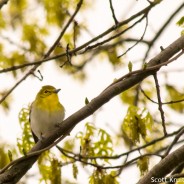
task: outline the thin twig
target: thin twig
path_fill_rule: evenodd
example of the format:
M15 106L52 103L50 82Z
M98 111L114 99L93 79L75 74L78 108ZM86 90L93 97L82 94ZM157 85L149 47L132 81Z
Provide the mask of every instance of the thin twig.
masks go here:
M164 110L163 112L161 97L159 84L157 76L157 73L156 73L153 75L154 77L156 87L158 102L158 108L160 112L162 123L164 134L165 135L167 135L166 126L165 125L165 121Z
M73 43L75 49L76 47L77 34L78 36L77 32L78 34L78 28L79 30L78 26L79 28L77 21L74 20L73 27Z
M181 100L173 100L166 102L162 102L162 105L174 104L175 103L184 102L184 99L179 99ZM157 104L159 103L150 98L142 88L140 88L141 91L146 98L153 103Z
M77 7L75 11L72 16L71 16L69 20L63 29L58 37L54 43L50 48L45 56L45 58L49 57L50 55L58 44L63 36L67 29L70 25L74 19L74 18L80 9L82 5L83 1L84 0L80 0L78 4L77 3Z
M32 75L37 78L39 79L37 80L43 81L43 76L40 71L41 70L36 71L38 72L40 76L37 76L34 72Z
M132 49L139 43L142 41L145 35L148 25L148 15L144 16L146 17L146 24L142 35L140 39L134 44L130 47L122 54L117 57L119 58L127 54L127 52L128 52Z
M50 61L56 59L60 58L58 56L57 54L56 56L54 56L44 59L36 61L32 62L34 61L26 61L26 63L24 64L19 65L15 66L14 66L0 70L0 74L3 73L9 72L24 68L29 66L33 66L34 65L39 64ZM89 57L92 58L93 58L95 54L96 56L100 51L105 50L107 50L120 44L124 42L137 42L138 40L134 38L122 38L122 39L115 42L111 44L107 44L103 46L97 47L99 48L94 51L92 56ZM75 49L71 50L70 50L69 54L72 55L77 52L76 51ZM150 43L146 40L142 40L141 42L145 44L149 44ZM66 56L67 52L67 51L64 53L60 54L60 57L62 57ZM61 65L65 65L65 61L64 63ZM79 68L83 68L81 67L79 66ZM86 59L89 60L91 59Z
M146 156L155 156L162 157L161 155L149 153L136 157L133 159L121 165L111 166L104 166L100 165L85 161L85 159L83 159L80 157L74 157L69 155L65 152L64 152L62 148L61 150L59 146L58 150L59 149L61 153L67 157L79 162L89 165L96 167L100 169L111 169L115 168L115 169L119 168L121 169L134 162L137 160Z
M156 144L156 143L173 136L178 134L183 128L184 130L184 127L182 127L177 130L171 133L168 133L167 136L163 136L147 143L141 146L135 148L129 151L122 153L118 155L110 156L86 156L76 153L74 153L68 150L62 148L58 146L56 147L59 147L63 151L68 153L76 157L80 157L84 159L92 159L90 160L97 159L118 159L124 156L125 156L129 155L136 151L139 151L154 144Z
M169 153L173 147L179 139L183 134L184 132L184 128L182 128L175 137L173 141L167 149L164 155L163 156L164 159Z
M163 25L158 31L155 35L154 37L150 42L147 52L145 54L143 61L145 61L148 56L149 53L153 45L157 39L158 39L165 29L176 15L181 11L184 6L184 3L182 3L173 13L166 21L164 25L163 23Z
M113 7L112 0L109 0L111 12L112 12L112 16L116 26L117 26L119 22L118 21L115 15L115 12Z
M129 18L123 21L119 22L117 28L114 28L114 26L111 27L99 35L95 37L87 42L76 48L70 51L69 54L71 55L87 47L87 46L110 33L116 29L122 26L125 25L133 20L138 17L145 13L150 11L153 6L154 5L150 5L139 12L133 15ZM3 73L19 69L29 66L30 66L38 64L52 60L57 59L61 57L65 57L66 55L66 53L62 53L54 56L43 59L33 62L28 62L25 64L17 66L15 66L1 70L0 69L0 73ZM148 41L147 43L149 43Z
M87 47L86 48L82 53L84 53L88 51L104 44L120 36L132 28L137 24L141 22L145 17L145 15L142 16L142 17L132 24L132 25L120 32L102 41Z

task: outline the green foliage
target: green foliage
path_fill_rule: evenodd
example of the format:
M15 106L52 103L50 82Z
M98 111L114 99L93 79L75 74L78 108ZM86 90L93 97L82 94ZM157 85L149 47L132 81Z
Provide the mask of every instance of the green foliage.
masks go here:
M8 112L8 111L10 108L12 100L12 96L10 95L11 96L7 96L9 97L5 99L7 100L4 100L1 104L1 108L5 111L3 112ZM8 91L1 91L0 94L0 98L3 98L4 96L7 92Z
M183 30L184 26L184 17L183 15L177 23L177 25L181 27L182 28L181 35L184 35L184 28Z
M64 143L62 147L63 147L63 149L69 150L73 150L75 145L74 140L73 139L69 139L65 141L64 142Z
M184 99L184 96L183 92L177 90L174 86L170 85L166 85L166 90L168 94L167 95L166 100L169 101L175 101ZM184 107L184 102L179 102L177 103L173 103L169 104L169 107L176 111L180 113L183 113Z
M8 11L10 18L9 16L10 23L14 29L17 23L20 23L24 21L24 12L28 5L27 2L27 0L13 0L9 2L9 6L7 7L9 7Z
M8 150L8 152L6 152L6 150L8 146L8 145L1 143L0 148L0 169L1 169L9 163L9 160L10 162L13 158L11 157L13 157L12 152L13 151ZM15 153L15 149L13 152L14 153ZM11 156L10 154L11 151Z
M14 160L12 158L12 153L9 149L8 151L8 156L10 161Z
M2 12L0 12L0 21L1 19L0 24L0 29L5 28L6 23L4 18L4 14L3 16Z
M83 132L79 132L77 135L77 137L80 141L81 150L81 154L84 156L108 156L112 155L113 151L112 146L112 141L111 137L105 130L96 128L92 124L88 123L85 126L85 131Z
M133 87L128 90L127 90L120 94L120 98L123 104L134 105L135 101L136 100L138 91L139 91L139 105L140 103L145 104L148 100L140 91L139 86L135 86ZM144 91L148 97L152 98L154 94L154 87L151 81L147 80L145 80L143 84L140 85L143 86Z
M135 98L136 94L136 87L134 87L120 94L120 98L123 104L124 103L125 103L129 105L133 105L134 103Z
M45 10L47 22L50 24L54 24L55 26L55 24L59 26L63 25L64 21L66 17L66 13L67 9L69 6L69 2L71 2L72 5L72 2L71 1L65 0L56 0L54 1L44 0L40 2L43 4Z
M89 180L89 184L119 184L119 182L117 180L115 176L115 172L113 171L108 174L107 175L106 171L97 169L97 171L96 169L90 177Z
M122 132L126 134L128 138L132 141L133 144L139 143L140 141L140 137L141 137L145 140L146 140L147 132L148 129L150 132L153 122L153 121L152 117L148 111L144 108L139 108L135 106L130 106L127 111L127 113L124 119L122 126Z
M137 165L140 171L141 175L141 176L147 173L149 164L149 158L146 156L141 158L137 161Z
M44 53L46 46L43 39L42 39L43 37L41 36L44 36L48 34L48 32L46 28L39 27L35 24L23 24L22 31L23 29L22 34L22 40L29 44L29 50L32 52L38 53L39 55Z
M45 152L39 157L38 164L40 172L42 176L43 177L39 180L42 182L43 180L45 183L56 184L56 183L60 184L61 182L61 169L59 161L54 156L50 151L46 151L48 152Z
M30 107L24 107L24 109L23 107L19 113L19 122L22 129L22 137L17 139L17 143L20 153L25 155L29 150L33 147L34 143L31 132L30 128L29 115Z
M118 57L117 48L116 47L108 49L108 51L106 53L108 57L109 61L113 66L117 66L118 65L121 63L121 59L119 58Z

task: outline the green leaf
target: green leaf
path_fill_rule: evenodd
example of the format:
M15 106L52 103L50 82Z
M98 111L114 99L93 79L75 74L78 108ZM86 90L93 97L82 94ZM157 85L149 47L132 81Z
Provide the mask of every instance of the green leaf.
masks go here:
M149 158L145 156L145 157L140 158L137 162L137 165L139 168L141 175L142 176L147 173L149 164Z
M23 107L19 113L19 119L20 125L22 129L22 137L17 139L17 143L20 153L24 154L22 155L26 155L26 153L32 148L35 143L34 143L31 131L29 120L29 110L30 112L29 108L31 107L24 107L24 109Z
M41 175L42 176L41 181L45 181L45 183L55 184L56 183L61 183L61 169L60 162L56 158L54 154L49 151L45 151L47 152L42 153L38 160L38 165Z
M178 26L183 27L184 25L184 16L182 17L181 17L179 21L177 23Z
M167 84L166 86L167 94L168 92L166 99L166 101L175 101L184 99L184 95L183 92L180 91L175 88L174 86L170 85ZM169 104L169 107L176 111L180 113L183 113L184 111L184 102L179 102L177 103L173 103Z
M147 67L147 63L144 63L143 68L144 71Z
M139 104L143 104L144 105L149 101L140 91L140 87L137 85L127 90L120 94L120 98L123 104L133 105L137 99L137 92L139 96L138 95ZM141 86L146 94L150 98L152 98L153 97L155 93L155 89L153 85L152 81L148 80L144 80L146 81L142 82Z
M121 63L121 59L118 58L117 49L116 47L112 48L111 48L106 51L106 53L110 62L113 66L116 66L120 64Z
M130 139L133 144L139 143L140 141L140 137L142 137L145 141L147 134L147 130L151 130L151 129L153 122L152 116L149 113L145 108L142 109L135 106L129 106L127 113L123 121L122 128L122 130L123 134L127 134L125 135Z
M85 103L86 105L89 104L89 101L87 97L85 99Z
M132 71L133 66L131 61L129 61L128 66L129 72L133 72Z
M13 160L12 157L12 153L9 149L8 151L8 155L10 162Z
M77 178L78 173L78 169L76 165L77 164L74 164L72 165L73 171L73 176L76 180Z
M15 149L11 147L7 144L5 144L1 142L0 145L0 169L7 165L8 163L12 161L14 156L18 154L17 153Z
M104 130L102 129L95 128L92 124L88 123L85 126L85 131L78 133L76 137L80 140L81 155L86 156L111 156L113 153L113 145L111 136ZM108 159L104 159L105 162L108 162ZM96 160L93 160L93 162L96 162Z
M110 174L106 173L106 171L98 170L94 170L93 174L90 176L89 180L89 184L119 184L119 183L116 178L114 174L116 173L114 171L112 171L109 173Z

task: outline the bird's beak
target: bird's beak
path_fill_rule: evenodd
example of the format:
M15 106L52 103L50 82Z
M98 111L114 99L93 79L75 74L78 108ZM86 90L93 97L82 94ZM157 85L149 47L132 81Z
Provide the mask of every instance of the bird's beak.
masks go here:
M57 93L62 89L57 89L56 88L55 93Z

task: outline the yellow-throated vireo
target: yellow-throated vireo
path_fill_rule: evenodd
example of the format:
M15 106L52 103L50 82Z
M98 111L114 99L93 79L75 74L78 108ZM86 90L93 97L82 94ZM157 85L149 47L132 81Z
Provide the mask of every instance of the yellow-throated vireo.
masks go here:
M36 142L44 137L44 135L54 130L57 126L57 125L63 121L65 114L65 110L63 106L59 101L58 95L57 93L61 90L49 85L45 85L47 86L43 86L36 96L36 97L31 106L30 115L30 120L31 128L34 140Z

